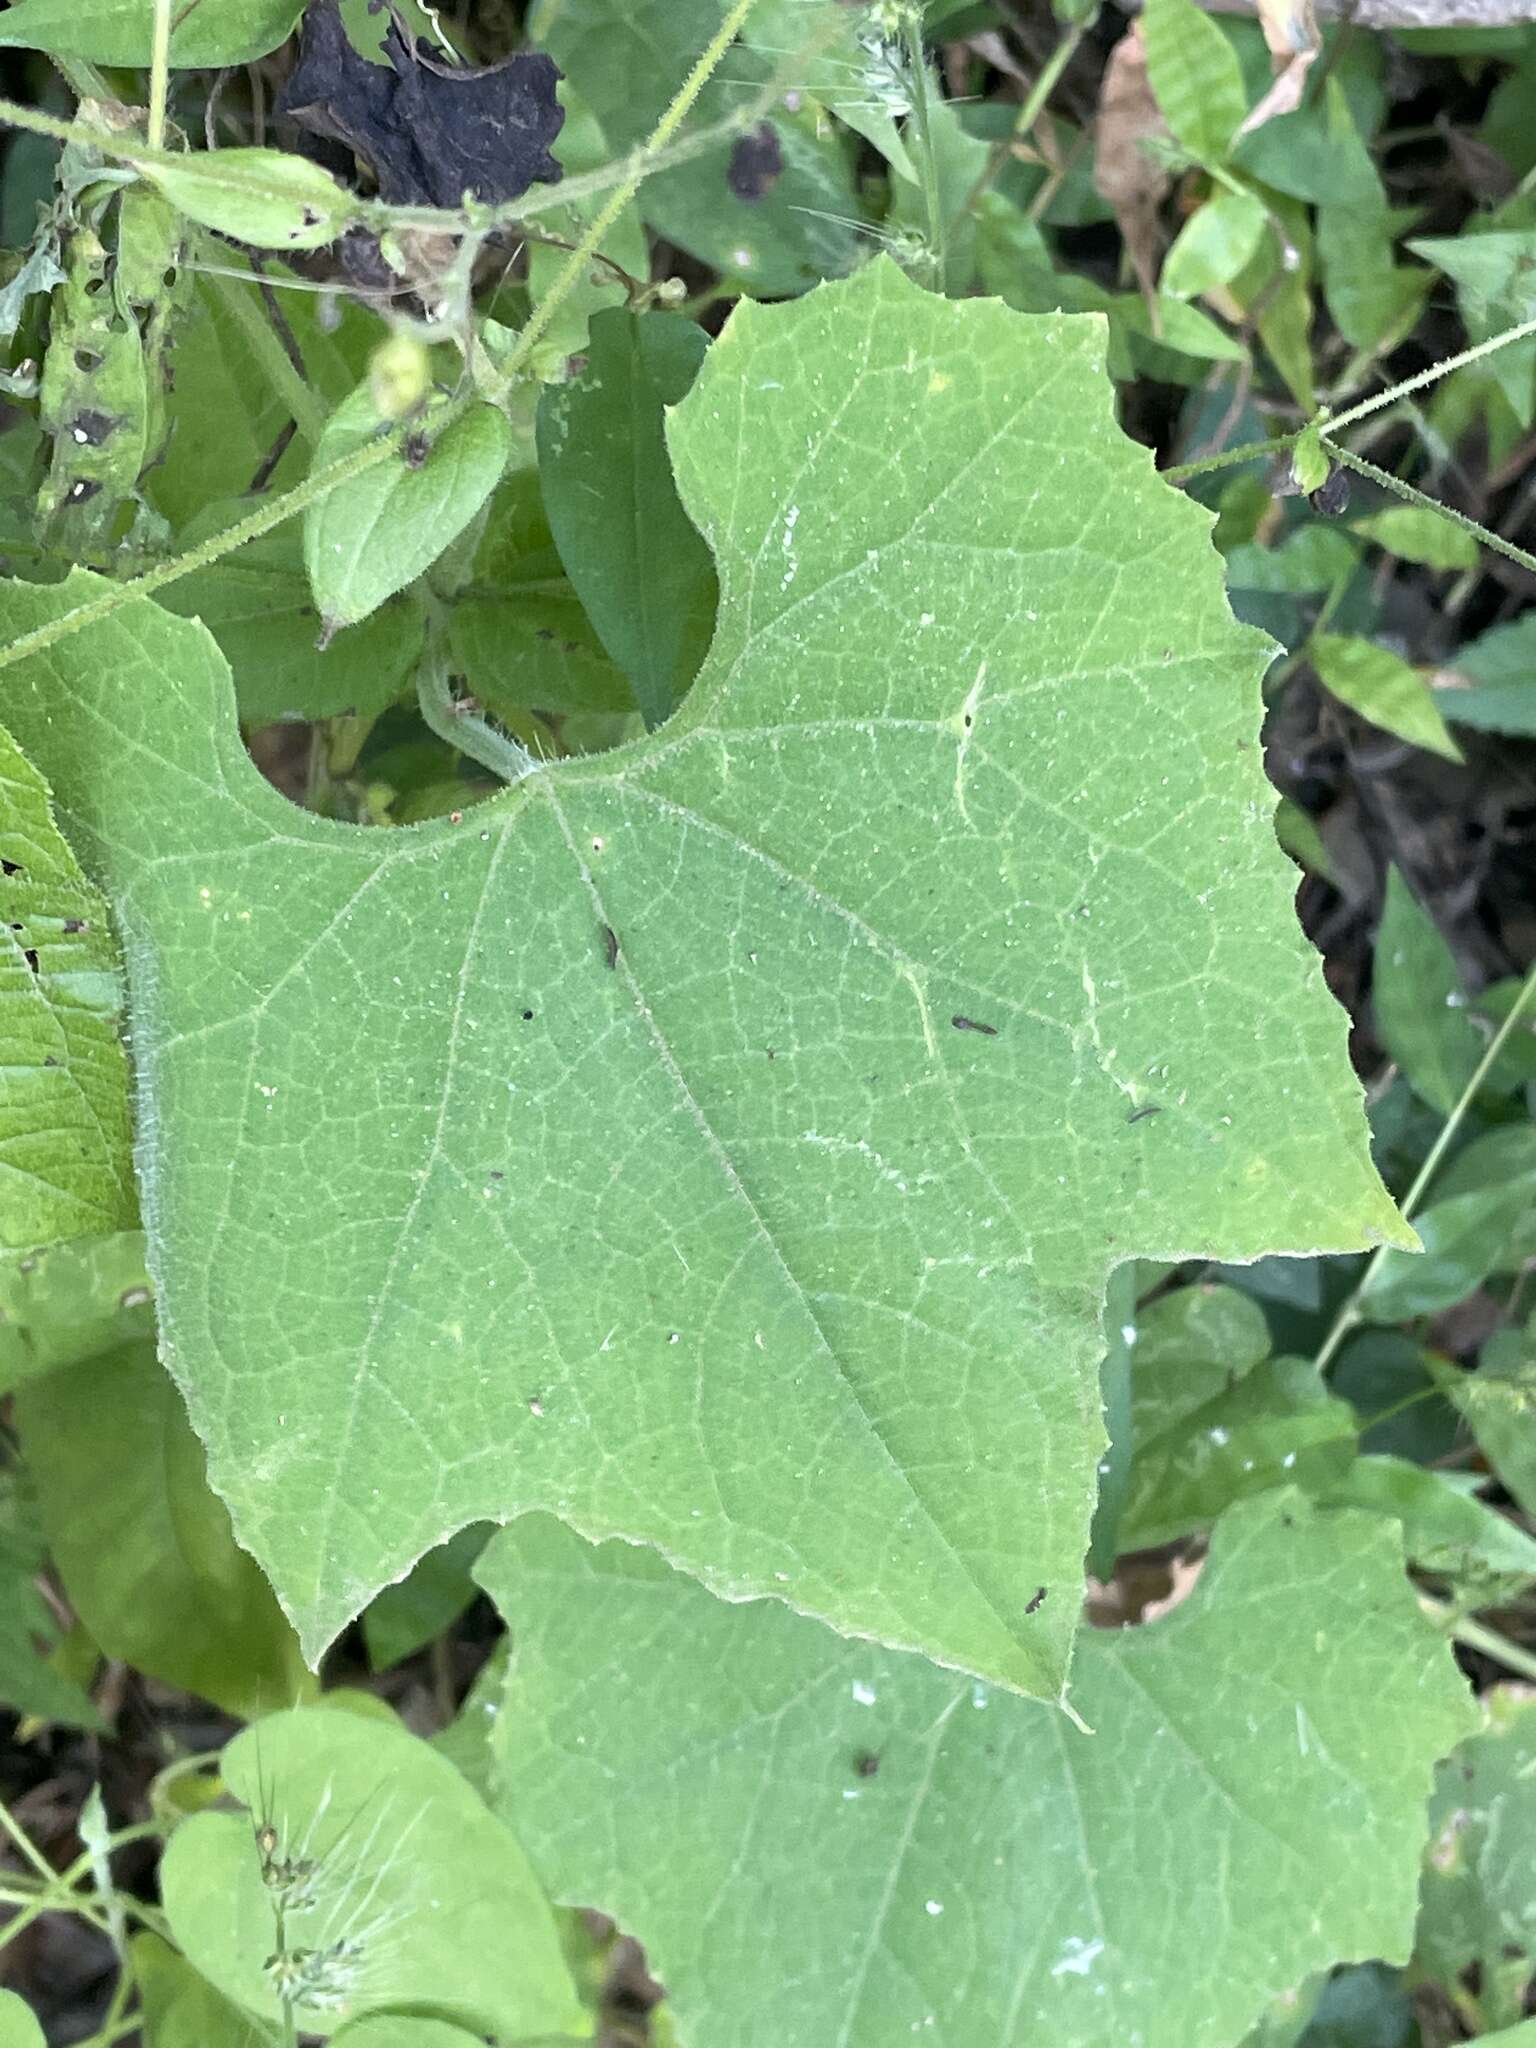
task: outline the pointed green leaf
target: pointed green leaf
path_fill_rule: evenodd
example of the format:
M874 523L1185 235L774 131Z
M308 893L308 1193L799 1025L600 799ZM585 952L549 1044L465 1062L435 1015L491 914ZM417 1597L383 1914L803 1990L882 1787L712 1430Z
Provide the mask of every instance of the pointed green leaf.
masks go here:
M1372 1170L1340 1015L1293 920L1294 872L1274 841L1257 744L1265 643L1227 614L1206 513L1165 488L1113 425L1100 322L931 298L883 262L802 302L738 310L671 426L682 497L722 573L721 619L707 667L668 728L619 752L541 768L492 804L411 832L371 833L300 815L257 776L238 742L226 668L200 629L133 602L65 644L79 716L59 720L59 656L12 665L7 691L145 940L133 1014L166 1346L238 1529L317 1651L380 1587L462 1523L550 1508L589 1534L648 1542L731 1598L769 1594L842 1627L1049 1694L1062 1683L1102 1439L1097 1383L1104 1276L1133 1252L1233 1258L1408 1240ZM7 587L13 630L54 617L98 584ZM96 732L131 735L132 775L97 772Z
M1435 1202L1414 1220L1423 1252L1388 1250L1373 1268L1361 1294L1361 1308L1372 1321L1392 1323L1450 1308L1470 1295L1492 1274L1513 1272L1536 1254L1536 1173L1529 1173Z
M1406 504L1390 505L1350 523L1354 532L1364 535L1398 558L1441 571L1476 569L1480 558L1476 537L1435 511Z
M557 1920L518 1843L447 1760L397 1724L313 1707L262 1719L224 1749L223 1777L249 1814L205 1813L184 1821L172 1837L161 1868L162 1893L172 1933L185 1955L224 1996L264 2020L280 2016L270 1959L282 1946L295 1961L295 2005L299 2031L330 2036L346 2021L381 2007L426 2008L481 2035L510 2040L590 2034L561 1949ZM264 1859L256 1832L270 1826L276 1841ZM273 1909L284 1914L280 1938Z
M677 495L664 436L664 411L687 395L706 352L708 338L695 322L673 314L636 315L614 308L592 319L585 368L571 383L545 389L538 413L539 465L544 504L566 573L609 654L629 678L648 727L661 724L679 700L704 652L715 607L715 575L708 549L686 516Z
M256 1565L233 1541L227 1510L206 1485L204 1454L187 1421L180 1395L147 1345L129 1345L36 1379L17 1397L18 1422L50 1549L73 1607L105 1653L244 1716L292 1699L310 1684L293 1634Z
M1434 677L1437 704L1448 720L1478 728L1515 735L1536 736L1536 610L1505 625L1496 627L1458 649L1448 665Z
M1286 1357L1262 1361L1230 1388L1155 1430L1156 1416L1149 1416L1146 1433L1138 1436L1121 1526L1122 1549L1147 1548L1210 1526L1232 1503L1291 1483L1322 1491L1342 1479L1355 1452L1357 1425L1351 1406L1330 1394L1309 1360Z
M1433 921L1417 902L1399 870L1389 868L1384 905L1373 956L1372 1003L1380 1040L1420 1099L1445 1116L1451 1112L1482 1058L1488 1039L1470 1014L1455 960Z
M1222 163L1247 112L1247 99L1235 50L1214 19L1191 0L1148 0L1142 16L1149 79L1157 102L1174 136L1193 156L1207 163Z
M104 900L88 882L54 822L46 783L9 736L0 729L0 1247L30 1249L66 1238L126 1228L136 1220L131 1171L127 1067L118 1035L119 967Z
M1391 1456L1368 1455L1354 1459L1342 1480L1319 1496L1330 1506L1358 1508L1391 1516L1402 1524L1405 1553L1421 1568L1450 1577L1489 1573L1517 1579L1536 1579L1536 1541L1510 1519L1452 1483L1453 1477Z
M1268 224L1263 203L1250 192L1219 190L1188 219L1165 258L1159 278L1159 291L1175 298L1194 297L1232 281L1257 254Z
M1477 344L1536 317L1536 228L1413 240L1406 246L1451 278L1469 341ZM1530 428L1536 408L1536 338L1527 337L1494 353L1487 365L1524 428Z
M500 479L512 445L506 415L489 404L477 404L442 426L430 409L413 435L379 464L331 490L308 510L304 523L304 555L316 604L326 622L339 626L357 623L428 568L478 513ZM385 430L364 385L330 418L316 450L313 467L316 473L357 451Z
M1237 1510L1219 1526L1200 1586L1166 1622L1083 1638L1071 1693L1091 1736L1051 1707L989 1691L922 1662L846 1642L789 1613L717 1603L653 1558L615 1545L591 1551L549 1520L528 1520L493 1540L480 1576L507 1613L517 1644L494 1734L498 1801L557 1895L602 1907L639 1937L674 2006L683 2043L762 2048L792 2040L877 2048L914 2038L945 2048L1228 2047L1272 1998L1337 1957L1407 1957L1430 1764L1472 1719L1446 1643L1419 1615L1391 1525L1374 1517L1322 1513L1291 1492ZM1382 1701L1393 1701L1391 1740L1382 1740Z
M0 47L31 48L101 64L145 68L152 62L153 8L143 0L22 0L0 15ZM291 33L301 11L300 0L200 0L195 7L179 7L174 11L169 60L175 68L206 68L246 64L275 50Z
M182 156L145 156L137 166L183 216L243 244L281 251L313 250L333 242L357 215L358 203L325 169L306 158L279 150L236 148Z
M1395 653L1362 637L1316 633L1308 644L1308 654L1326 688L1365 719L1414 745L1459 763L1463 757L1447 729L1425 676Z

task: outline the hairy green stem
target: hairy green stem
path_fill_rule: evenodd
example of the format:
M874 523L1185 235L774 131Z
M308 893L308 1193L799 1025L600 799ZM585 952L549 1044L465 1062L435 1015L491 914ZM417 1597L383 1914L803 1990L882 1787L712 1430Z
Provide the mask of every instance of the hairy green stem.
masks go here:
M918 144L917 155L928 231L930 280L942 289L947 269L947 235L933 139L931 107L931 81L923 39L920 6L914 3L907 9L904 27L908 59L913 78L913 113Z
M1491 1038L1484 1053L1441 1128L1402 1203L1401 1214L1410 1222L1435 1176L1470 1107L1516 1027L1536 997L1536 965L1532 965L1510 1009ZM1389 1248L1378 1246L1355 1285L1341 1305L1316 1357L1316 1369L1322 1374L1345 1339L1362 1320L1362 1301Z
M1369 478L1415 507L1436 513L1448 522L1471 534L1480 544L1536 573L1536 556L1464 514L1426 495L1396 476L1328 439L1331 428L1324 432L1323 444L1345 467Z
M168 90L169 54L171 27L171 0L153 0L153 28L150 73L150 92L146 133L149 146L157 151L164 147Z
M339 461L189 551L114 587L0 648L0 668L41 653L80 630L99 622L133 599L150 594L185 575L206 567L253 539L259 538L328 495L333 489L372 468L393 452L406 427L402 426Z
M1536 317L1438 362L1387 390L1361 402L1323 423L1324 434L1331 436L1360 419L1395 402L1404 395L1421 388L1519 341L1536 334Z
M1299 429L1294 432L1274 439L1241 445L1186 464L1172 466L1160 473L1164 481L1173 484L1180 484L1195 477L1248 461L1270 457L1288 450L1300 439L1305 429Z
M757 0L735 0L672 101L655 126L631 175L618 185L575 246L547 294L534 309L501 369L501 392L506 392L529 358L570 291L579 283L595 253L646 177L651 161L667 147L747 20Z
M4 1801L0 1799L0 1827L26 1860L41 1877L47 1886L52 1887L58 1883L58 1876L22 1826L17 1822Z
M516 783L539 766L538 759L511 737L500 733L454 698L440 634L433 635L438 643L425 654L417 669L417 704L426 725L456 751L481 764L505 783Z
M1453 1639L1501 1664L1508 1670L1530 1681L1536 1681L1536 1655L1471 1617L1452 1618L1454 1610L1446 1604L1424 1600L1421 1604L1445 1627Z

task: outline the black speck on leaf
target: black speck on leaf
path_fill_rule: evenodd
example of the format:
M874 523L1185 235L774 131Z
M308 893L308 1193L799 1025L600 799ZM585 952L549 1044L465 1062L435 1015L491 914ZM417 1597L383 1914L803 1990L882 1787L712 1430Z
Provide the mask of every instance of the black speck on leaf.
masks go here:
M40 973L39 959L37 951L28 947L24 952L24 958L29 969L35 974Z
M544 53L518 53L489 68L454 66L441 61L421 37L411 47L396 18L383 40L387 67L371 63L352 46L333 0L315 0L304 17L300 60L279 101L279 109L313 134L341 141L372 169L382 199L389 203L457 208L467 194L492 205L518 198L535 182L557 183L563 172L550 151L565 118L555 93L560 72Z
M861 1778L870 1778L877 1774L881 1758L876 1752L864 1751L858 1754L854 1762L855 1774Z
M1133 1125L1141 1121L1161 1114L1161 1105L1147 1104L1133 1111L1126 1119L1128 1125Z
M65 934L76 934L90 930L89 921L81 918L68 918L63 921L62 929Z
M733 147L726 174L728 188L736 199L749 204L758 203L769 194L782 172L783 158L779 136L771 123L766 122L740 138Z
M1041 1585L1026 1605L1025 1614L1029 1615L1034 1613L1043 1603L1047 1597L1048 1587Z
M20 864L6 859L0 859L0 873L7 877L13 876L24 871Z
M413 433L405 439L402 448L402 459L406 468L413 470L417 470L423 467L430 453L431 443L427 435L420 433Z
M999 1035L997 1027L956 1013L951 1020L953 1028L963 1031L974 1032L991 1037Z
M612 927L604 923L601 928L603 937L605 964L610 971L616 968L620 947L618 936Z

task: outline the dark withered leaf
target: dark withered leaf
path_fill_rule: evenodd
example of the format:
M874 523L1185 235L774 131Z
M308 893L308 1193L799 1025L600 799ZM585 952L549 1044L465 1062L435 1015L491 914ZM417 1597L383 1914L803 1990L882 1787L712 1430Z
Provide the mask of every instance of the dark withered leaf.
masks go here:
M746 203L758 202L767 196L780 176L783 166L782 146L776 130L769 122L764 123L739 139L732 150L727 171L727 183L732 196Z
M383 42L389 68L371 63L354 50L333 0L319 0L305 12L299 63L279 100L279 109L314 134L342 141L373 170L381 198L391 203L456 208L467 194L490 204L517 199L535 182L558 183L563 171L549 150L565 119L555 93L560 72L543 53L518 53L493 66L476 69L441 64L421 38L412 49L396 19Z
M1309 503L1314 511L1325 517L1338 517L1348 508L1351 494L1349 474L1342 466L1336 466L1330 472L1324 483L1309 495Z

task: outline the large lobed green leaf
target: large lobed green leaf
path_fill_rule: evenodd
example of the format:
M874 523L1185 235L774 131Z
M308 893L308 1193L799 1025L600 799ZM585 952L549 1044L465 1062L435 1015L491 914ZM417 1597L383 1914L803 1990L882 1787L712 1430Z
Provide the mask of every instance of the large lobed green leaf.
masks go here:
M0 1248L23 1249L130 1226L136 1216L131 1175L127 1069L118 1037L119 967L103 900L87 881L53 819L46 783L7 733L0 731L0 1222Z
M953 2048L1226 2048L1274 1997L1339 1957L1408 1956L1431 1766L1473 1718L1447 1647L1417 1612L1394 1532L1378 1519L1319 1511L1291 1491L1245 1505L1224 1518L1196 1593L1163 1623L1084 1637L1073 1696L1094 1734L1077 1732L1056 1709L962 1681L919 1660L849 1643L790 1613L727 1606L632 1547L585 1548L547 1518L529 1519L495 1538L479 1572L514 1628L515 1651L492 1737L496 1808L508 1818L555 1895L608 1910L640 1938L674 2005L683 2042L769 2048L788 2041L874 2048L912 2039ZM1395 1703L1384 1740L1381 1701Z
M256 776L240 748L226 667L199 627L135 605L10 672L6 694L124 910L145 1105L144 1192L168 1354L237 1526L316 1652L381 1585L464 1522L550 1509L586 1535L646 1542L730 1599L769 1594L841 1628L1048 1695L1063 1687L1100 1448L1098 1318L1106 1272L1127 1257L1314 1252L1404 1235L1371 1166L1342 1024L1296 926L1256 744L1265 642L1229 618L1203 512L1166 490L1112 422L1100 322L928 298L885 262L793 305L738 310L671 426L683 502L715 552L723 599L712 653L680 716L632 747L539 770L487 808L386 836L298 814ZM92 585L7 589L14 629L52 619Z

